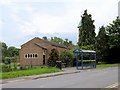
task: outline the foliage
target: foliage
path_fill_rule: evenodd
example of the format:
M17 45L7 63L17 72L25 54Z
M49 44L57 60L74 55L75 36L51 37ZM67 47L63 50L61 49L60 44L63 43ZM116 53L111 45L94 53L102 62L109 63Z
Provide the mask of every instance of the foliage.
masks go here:
M113 21L113 23L108 25L106 28L107 33L108 37L108 41L107 42L109 46L109 62L112 63L119 62L120 59L118 51L119 53L120 49L120 43L119 45L120 41L120 20L117 16L117 19Z
M109 59L107 58L108 56L108 46L107 42L108 38L106 34L105 27L103 26L102 25L99 29L99 30L98 34L96 38L96 42L95 46L97 54L97 61L100 61L105 62Z
M48 40L46 36L45 35L42 39L44 40Z
M52 49L50 53L49 52L48 65L53 67L56 66L56 61L59 60L59 55L57 50L56 49Z
M5 44L7 43L1 42L2 48L2 58L5 58L7 55L7 47L9 47Z
M81 16L82 18L81 23L82 21L82 24L80 28L79 29L79 39L78 44L80 47L83 46L94 44L95 44L95 25L92 23L94 23L94 19L93 21L92 18L91 14L89 14L88 15L87 10L85 10L83 15Z
M67 46L67 47L71 45L73 45L72 42L73 41L68 41L68 39L66 38L63 45Z
M4 72L16 71L20 69L20 63L12 63L8 64L2 63L0 65L3 67L1 68L0 69L3 73Z
M108 25L106 28L107 34L109 37L109 42L108 40L109 47L110 49L116 47L120 47L120 44L118 44L120 41L120 20L117 16L117 19L113 21L113 23Z
M96 42L95 46L97 53L97 61L100 61L108 63L115 63L119 62L120 59L118 51L119 53L120 49L120 43L119 45L120 39L120 20L117 16L117 19L112 22L114 23L107 25L106 29L104 26L102 26L100 27L99 32L96 38Z
M10 47L9 47L5 44L7 43L1 42L0 43L2 46L2 59L4 62L5 57L19 57L19 53L20 49L12 46Z
M59 44L63 45L64 41L62 38L56 37L51 37L50 41L55 42Z
M19 56L19 52L21 50L12 46L8 48L8 56L10 57Z
M49 39L45 36L44 35L43 40L49 40L49 41L57 43L63 45L68 46L73 45L71 40L70 42L67 38L64 40L61 38L54 36L56 37L52 37Z
M74 59L72 53L68 50L63 50L60 55L59 58L60 61L61 59L62 63L66 63L66 66L73 66L73 61Z
M5 59L4 63L6 64L10 64L11 63L11 59L9 57L5 57Z
M12 71L11 67L7 65L3 65L5 66L2 66L2 72L8 72Z
M62 38L56 37L53 38L52 36L50 41L55 42L59 44L64 45L68 47L68 46L73 45L72 42L73 41L70 41L66 38L64 41Z

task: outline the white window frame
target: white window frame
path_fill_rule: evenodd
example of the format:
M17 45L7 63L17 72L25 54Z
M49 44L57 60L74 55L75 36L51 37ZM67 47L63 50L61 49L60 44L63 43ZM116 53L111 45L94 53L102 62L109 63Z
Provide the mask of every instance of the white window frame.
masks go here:
M28 58L28 54L25 54L24 53L24 58L30 59L30 58L38 58L38 53L37 55L37 53L33 53L33 55L32 53L30 53ZM37 57L35 57L36 54L37 56ZM25 56L27 55L27 57ZM31 56L32 54L32 57ZM33 56L34 54L34 57Z

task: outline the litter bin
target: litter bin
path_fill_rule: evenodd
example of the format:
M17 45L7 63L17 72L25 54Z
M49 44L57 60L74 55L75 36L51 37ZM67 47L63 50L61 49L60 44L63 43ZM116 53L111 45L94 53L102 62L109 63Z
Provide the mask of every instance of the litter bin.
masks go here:
M61 61L56 61L56 67L60 69L61 71L62 68Z

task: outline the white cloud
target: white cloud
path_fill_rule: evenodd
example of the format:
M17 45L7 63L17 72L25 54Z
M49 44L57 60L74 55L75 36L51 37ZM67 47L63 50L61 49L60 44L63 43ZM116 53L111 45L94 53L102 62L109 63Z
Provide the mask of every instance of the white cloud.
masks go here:
M100 1L95 0L91 0L87 2L86 0L82 1L80 2L82 3L79 3L73 2L72 5L67 4L69 5L67 5L68 11L71 16L70 16L72 21L72 19L74 19L74 23L77 21L79 23L78 19L79 21L81 18L80 16L82 15L84 10L86 9L88 10L88 14L91 14L92 15L92 19L96 21L94 23L96 27L96 33L97 33L100 26L105 25L105 26L109 24L110 22L111 24L113 20L116 19L117 14L118 16L117 12L118 6L117 8L118 2L120 0L108 0L110 1L106 0L98 0Z
M113 12L115 13L111 13L111 10L113 10L112 7L114 8L116 4L115 5L113 4L117 2L112 1L108 2L108 1L101 0L103 1L98 1L94 0L90 1L79 1L82 3L78 3L78 1L76 0L77 2L70 3L72 2L66 3L65 9L63 10L67 12L65 12L64 16L56 16L52 15L49 13L44 14L42 13L37 13L39 12L32 13L34 10L34 8L29 6L28 8L27 6L23 9L27 11L27 12L31 12L31 17L29 22L24 20L21 20L20 17L13 15L14 19L16 19L16 21L19 21L23 23L21 24L18 23L19 27L18 27L19 29L22 33L24 35L34 34L36 32L49 33L60 32L73 32L78 30L77 27L78 24L81 18L80 16L82 15L84 10L87 9L89 14L92 14L92 17L95 21L96 28L96 32L98 32L99 27L102 25L106 25L115 18L115 16L113 17L116 13L115 9ZM38 8L37 9L38 11Z
M2 33L2 26L3 22L1 20L0 23L0 42L2 40L2 36L1 38L2 35L1 36Z
M35 9L31 7L27 7L24 9L28 12L33 12L34 10Z
M23 24L19 24L19 28L22 32L23 33L29 35L30 34L34 34L34 32L49 33L53 33L57 31L58 29L59 31L57 32L66 32L62 29L60 28L63 28L64 23L63 19L60 18L62 17L47 15L42 15L36 14L38 15L34 15L34 17L33 17L31 22L26 22L25 20Z
M10 15L8 16L13 18L12 19L14 22L11 21L11 23L15 24L13 28L11 29L15 29L15 33L20 33L13 36L17 37L17 39L23 37L23 38L27 36L28 35L34 35L34 33L40 32L45 34L48 33L52 33L59 32L57 33L68 32L78 32L77 26L81 18L80 16L82 15L84 10L87 9L88 9L88 13L92 15L93 20L95 20L96 32L98 32L99 28L101 25L105 25L105 26L112 22L116 17L118 15L117 12L118 12L117 8L118 2L119 0L79 0L2 0L2 2L3 6L7 7L8 11L12 11L9 13L5 15ZM57 3L58 5L60 1L60 3L59 7L58 7L55 5L55 13L53 8L52 10L48 7L51 7L48 2L59 2ZM57 14L56 9L60 10L60 11L62 15ZM36 4L38 5L37 7L35 4L36 2L40 2ZM47 6L45 3L42 2L47 2ZM41 4L42 8L38 8L40 7ZM7 36L6 39L7 37L9 38L11 36ZM30 2L35 2L34 4ZM61 6L60 6L62 3L63 7ZM53 6L55 3L52 3ZM10 29L9 32L11 32ZM61 36L62 38L62 33ZM3 31L5 31L4 29ZM76 37L78 37L77 35ZM41 2L43 3L40 3Z

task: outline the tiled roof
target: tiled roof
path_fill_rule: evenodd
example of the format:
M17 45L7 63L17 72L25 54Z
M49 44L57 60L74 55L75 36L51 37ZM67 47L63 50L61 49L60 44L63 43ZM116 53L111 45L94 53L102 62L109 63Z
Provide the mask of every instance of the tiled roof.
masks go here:
M46 49L47 51L47 48L43 46L39 45L41 44L35 43L33 43L43 49Z
M60 45L60 44L51 41L45 40L39 38L41 40L46 43L52 45L52 46L57 46L57 47L64 48L68 49L69 48L63 45ZM37 37L38 38L38 37Z
M36 38L43 41L43 42L51 45L54 46L62 48L69 49L69 48L63 45L61 45L57 43L46 40L44 40L38 37L33 38L32 40ZM37 43L34 44L44 49L48 49L47 48ZM23 46L31 41L31 40L27 42L20 46L23 47L25 47Z

